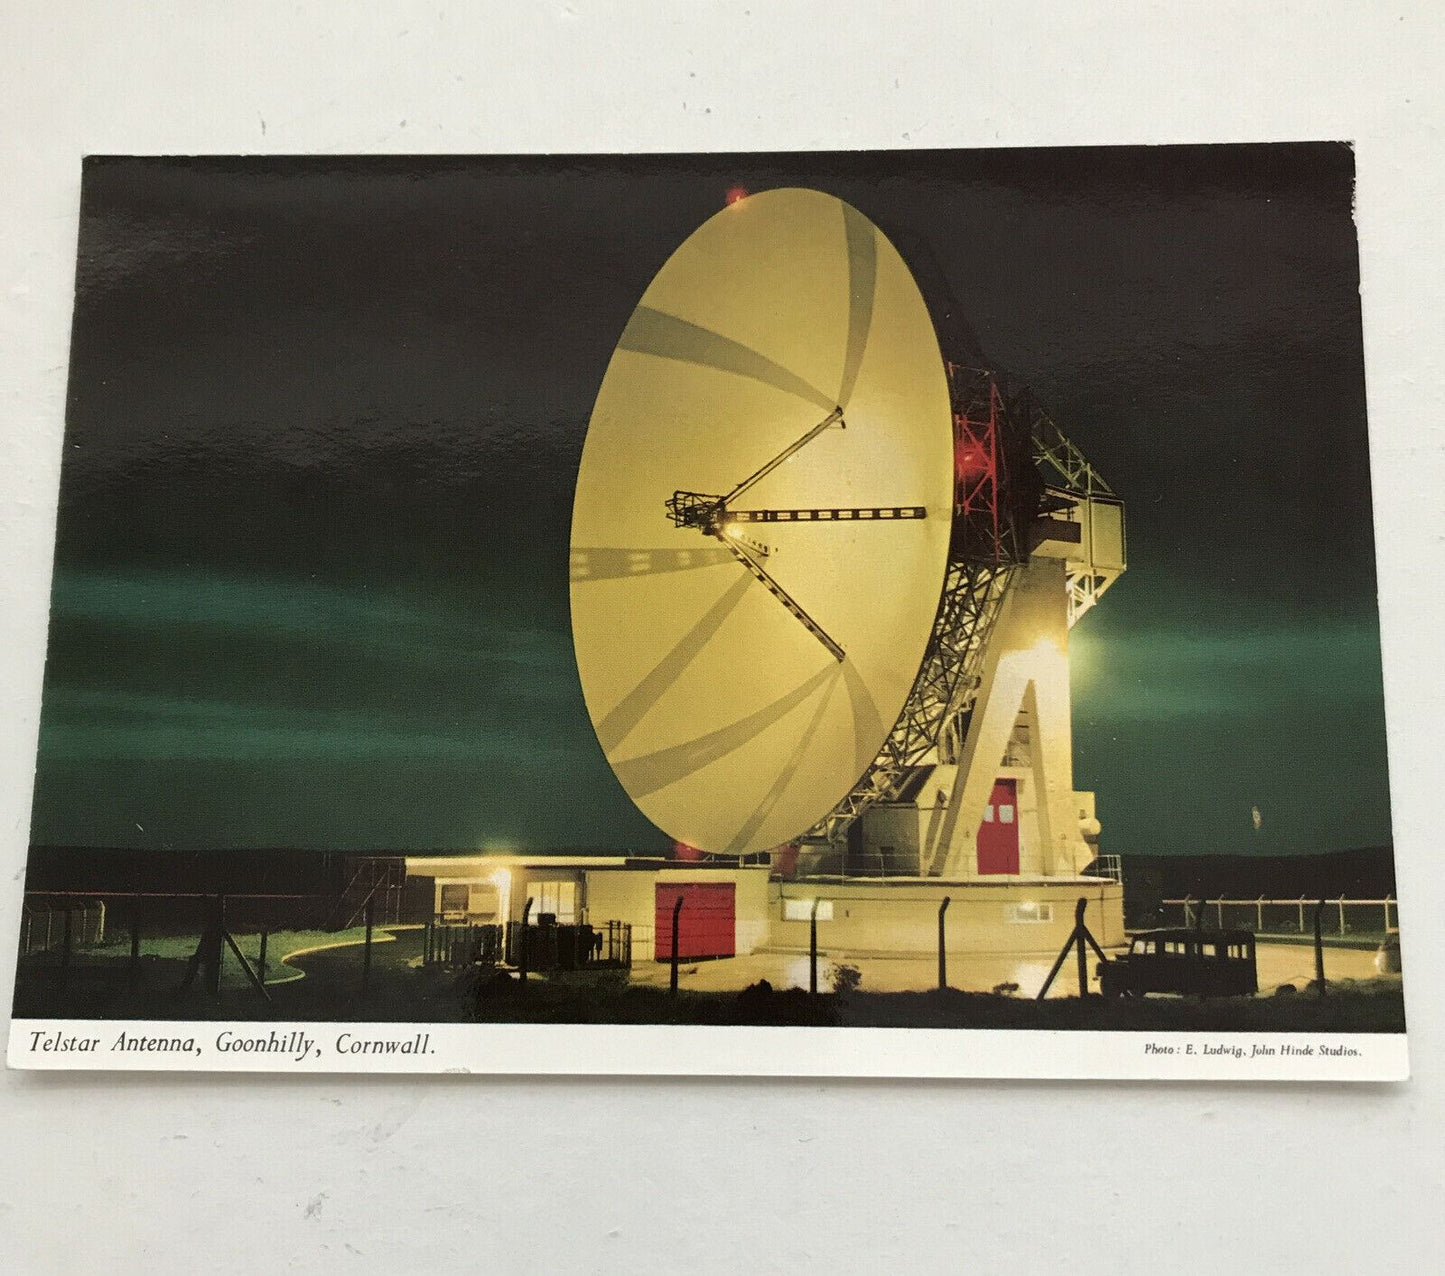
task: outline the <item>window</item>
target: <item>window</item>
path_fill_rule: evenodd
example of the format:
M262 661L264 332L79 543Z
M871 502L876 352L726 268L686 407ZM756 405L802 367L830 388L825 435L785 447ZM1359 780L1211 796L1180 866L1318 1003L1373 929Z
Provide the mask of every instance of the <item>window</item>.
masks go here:
M469 885L464 884L443 884L440 889L440 911L444 914L466 914L469 906Z
M999 805L998 812L999 823L1010 824L1014 822L1015 807L1011 804Z
M813 898L784 898L783 903L783 920L796 921L808 921L812 918ZM833 921L833 903L829 900L817 900L817 917L819 921Z
M1027 901L1005 906L1005 918L1008 923L1017 924L1034 924L1051 922L1053 918L1052 904Z
M984 822L993 822L994 818L994 806L991 804L985 806L984 818Z
M541 881L528 883L526 898L532 902L529 920L535 924L542 914L552 914L558 924L574 924L577 919L577 882L569 881Z

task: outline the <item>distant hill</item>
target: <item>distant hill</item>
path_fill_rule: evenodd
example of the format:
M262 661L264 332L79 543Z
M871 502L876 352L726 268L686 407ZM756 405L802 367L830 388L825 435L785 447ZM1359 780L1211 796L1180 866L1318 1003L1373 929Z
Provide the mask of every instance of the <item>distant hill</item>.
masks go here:
M1218 855L1122 855L1126 900L1131 914L1156 907L1159 900L1184 898L1283 899L1337 897L1378 899L1397 893L1393 848L1387 846L1290 856Z
M239 849L223 851L143 850L120 848L32 846L27 864L26 890L31 892L64 891L107 893L276 893L335 894L345 883L352 857L343 852L277 849Z
M407 854L476 856L476 850L351 851L281 848L240 848L195 850L88 847L32 845L27 863L26 890L32 892L92 892L98 894L189 892L208 894L261 894L269 892L326 895L342 891L360 860L403 859ZM533 855L592 855L616 857L621 851L584 848L529 851Z

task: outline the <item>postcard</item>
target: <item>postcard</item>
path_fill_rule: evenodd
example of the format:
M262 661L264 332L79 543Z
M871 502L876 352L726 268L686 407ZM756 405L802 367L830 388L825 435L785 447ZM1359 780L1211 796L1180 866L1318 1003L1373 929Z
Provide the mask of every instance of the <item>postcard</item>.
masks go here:
M8 1059L16 1068L1383 1080L1408 1074L1386 752L1351 145L1316 144L666 155L93 157L84 162L69 389L38 762Z

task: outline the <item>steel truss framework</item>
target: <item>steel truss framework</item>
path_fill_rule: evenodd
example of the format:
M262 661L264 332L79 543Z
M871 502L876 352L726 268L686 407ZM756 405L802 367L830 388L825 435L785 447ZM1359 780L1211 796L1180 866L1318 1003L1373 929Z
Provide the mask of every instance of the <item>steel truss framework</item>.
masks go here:
M1008 437L1027 438L1028 455L1043 484L1036 513L1057 511L1082 498L1118 499L1111 488L1026 390L1007 398L993 371L948 365L953 399L956 473L955 530L940 605L917 678L899 718L876 757L846 797L805 836L809 840L839 844L854 821L869 807L895 800L912 773L946 738L961 739L978 691L989 639L1016 568L1027 559L1026 528L1019 526L1023 514L1009 498ZM1092 604L1099 582L1087 574L1069 574L1069 624Z
M944 725L972 704L979 682L988 639L1014 569L1013 565L980 565L956 560L949 562L940 610L931 634L919 674L899 718L877 756L847 796L806 836L837 843L849 827L868 807L895 799L911 772L937 743Z
M1034 462L1045 479L1046 489L1071 497L1100 497L1118 499L1115 492L1064 433L1053 419L1026 390L1016 395L1011 405L1012 411L1027 422Z
M1016 409L1028 424L1034 464L1045 481L1044 499L1052 505L1065 507L1081 499L1109 502L1119 501L1116 493L1052 419L1027 393L1023 392L1015 401ZM1070 627L1095 604L1106 585L1104 578L1088 572L1071 571L1067 576L1068 604L1067 622Z

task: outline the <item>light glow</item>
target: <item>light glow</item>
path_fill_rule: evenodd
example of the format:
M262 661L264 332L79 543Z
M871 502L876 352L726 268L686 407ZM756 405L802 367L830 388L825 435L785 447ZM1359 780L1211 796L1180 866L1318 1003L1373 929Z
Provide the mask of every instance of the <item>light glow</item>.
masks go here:
M812 921L815 899L806 898L785 898L783 902L784 919L792 921ZM829 900L817 899L817 921L833 921L833 902Z
M497 923L504 925L511 920L512 874L507 868L499 868L488 874L486 880L498 888Z

